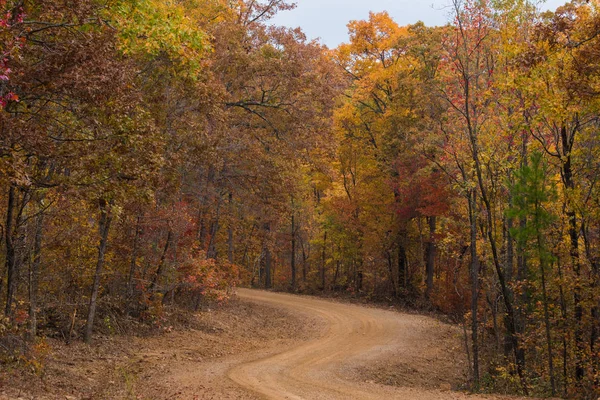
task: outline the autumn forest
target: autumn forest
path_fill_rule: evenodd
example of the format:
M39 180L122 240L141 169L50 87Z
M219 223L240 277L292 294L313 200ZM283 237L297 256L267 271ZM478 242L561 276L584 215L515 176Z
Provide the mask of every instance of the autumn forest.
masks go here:
M552 12L542 12L527 0L453 0L447 26L397 25L387 13L371 13L368 20L349 22L347 42L332 50L306 38L302 31L271 25L273 15L294 6L283 0L0 0L0 359L6 363L51 331L68 340L92 341L98 325L122 316L157 325L166 306L197 310L205 301L224 301L238 285L312 294L335 293L441 312L463 328L470 389L528 395L596 399L600 389L600 2L575 0Z

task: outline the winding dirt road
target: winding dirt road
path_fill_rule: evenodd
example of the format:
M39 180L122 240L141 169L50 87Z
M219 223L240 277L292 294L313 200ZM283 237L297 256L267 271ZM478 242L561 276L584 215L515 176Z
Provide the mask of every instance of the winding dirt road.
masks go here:
M126 336L105 337L92 346L81 343L64 344L60 339L53 342L56 347L45 362L43 381L32 374L0 372L0 400L116 399L179 400L342 399L404 399L408 400L465 399L503 399L497 396L471 396L454 390L462 385L467 362L463 348L463 336L459 328L428 317L301 296L240 289L238 298L216 309L207 309L183 320L189 324L186 328L148 337Z
M430 385L413 385L409 387L380 385L371 380L364 380L355 372L366 365L373 365L391 354L406 365L414 363L421 368L413 368L414 374L421 374L423 379L439 374L460 372L452 369L462 370L459 358L439 366L438 358L443 359L444 348L435 340L460 345L460 334L456 328L427 317L339 303L306 297L268 292L240 289L238 293L240 298L246 301L265 303L295 313L300 313L324 321L321 333L318 337L260 359L245 362L229 369L228 375L231 380L260 398L273 399L429 399L495 399L499 397L474 396L452 391L450 387L434 388Z

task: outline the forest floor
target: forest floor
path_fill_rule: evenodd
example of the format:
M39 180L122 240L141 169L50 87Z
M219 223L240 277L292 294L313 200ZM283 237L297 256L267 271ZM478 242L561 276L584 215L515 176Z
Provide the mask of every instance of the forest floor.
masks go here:
M0 399L259 399L263 398L278 399L499 399L504 397L464 394L458 390L464 382L466 362L461 345L462 335L458 328L429 317L343 303L303 296L240 289L237 298L222 307L198 313L190 329L167 329L164 334L147 337L119 336L97 337L92 347L79 342L67 345L60 341L48 341L51 348L40 374L28 373L21 368L0 372Z

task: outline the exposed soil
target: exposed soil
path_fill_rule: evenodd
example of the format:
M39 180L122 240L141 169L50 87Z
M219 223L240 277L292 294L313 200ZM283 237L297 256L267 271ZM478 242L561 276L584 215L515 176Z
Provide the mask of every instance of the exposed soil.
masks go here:
M472 396L456 391L464 381L465 362L461 352L461 336L458 328L428 317L340 303L308 297L239 289L239 298L222 308L197 314L191 329L178 330L151 337L99 337L91 347L81 343L66 345L58 341L51 341L52 351L46 360L43 374L37 375L20 370L4 371L0 374L0 399L340 399L499 399L492 396Z
M268 354L269 349L277 349L293 345L312 336L320 328L310 318L292 315L287 311L275 307L242 301L236 299L214 310L199 312L191 323L191 328L179 327L170 332L168 328L163 333L148 337L122 336L97 336L91 346L77 341L69 345L59 340L47 340L51 351L44 361L44 367L40 374L33 373L31 369L22 365L0 372L0 399L214 399L254 398L249 394L227 379L224 374L232 365L253 357Z
M499 399L503 397L465 394L451 389L462 384L465 365L460 356L460 333L458 328L429 317L300 296L243 290L240 294L241 298L262 304L270 304L291 312L320 318L325 329L318 336L271 356L237 365L228 372L228 376L240 386L248 389L262 398L273 399L397 399L415 400L470 399Z

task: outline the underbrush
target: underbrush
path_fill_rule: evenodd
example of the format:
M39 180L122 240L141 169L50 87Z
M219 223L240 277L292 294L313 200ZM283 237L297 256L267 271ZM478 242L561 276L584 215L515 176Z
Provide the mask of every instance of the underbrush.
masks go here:
M43 376L46 363L46 359L53 349L53 343L68 345L82 341L85 327L85 308L52 305L39 311L37 317L37 331L34 338L31 334L29 316L24 312L16 313L14 317L0 320L0 371L10 374L15 373L24 373ZM134 310L116 306L110 299L104 299L99 304L94 326L94 330L97 340L109 337L150 337L177 330L193 329L203 331L208 328L196 316L195 309L208 310L224 306L228 300L205 299L192 307L187 303L163 304L162 299L158 299Z

